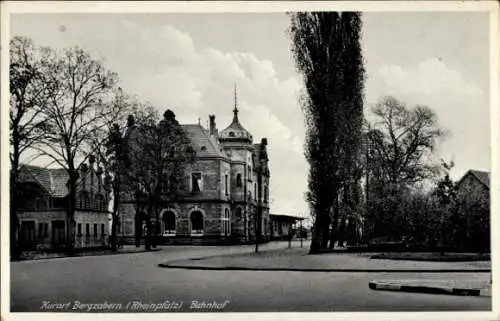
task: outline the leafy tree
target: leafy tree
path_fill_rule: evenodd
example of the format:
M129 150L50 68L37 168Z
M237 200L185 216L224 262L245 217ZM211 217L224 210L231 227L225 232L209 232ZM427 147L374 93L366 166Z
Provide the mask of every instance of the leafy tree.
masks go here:
M403 201L401 198L406 190L414 188L419 184L436 176L440 170L432 161L432 154L438 140L444 136L444 131L438 127L436 114L427 106L417 106L412 109L407 108L405 104L391 97L383 97L373 109L374 120L369 126L367 134L370 147L368 155L370 178L368 182L369 187L368 192L370 196L368 203L369 223L372 227L373 236L380 236L384 235L399 239L402 235L402 225L406 217L396 214L402 212L401 205Z
M66 239L68 252L72 252L74 248L75 220L74 220L76 200L78 173L78 167L91 154L92 136L95 131L107 126L121 112L108 103L112 98L114 89L117 83L117 75L103 67L99 61L95 60L86 52L77 48L73 48L58 52L53 51L50 59L46 62L48 66L47 71L44 76L44 80L49 98L42 111L45 120L44 137L42 145L38 150L41 155L47 156L60 166L66 169L69 177L68 184L67 235Z
M21 159L25 164L31 161L25 157L26 152L37 145L44 135L44 120L40 112L47 102L46 88L42 76L48 71L46 61L48 57L47 50L35 46L30 39L21 37L14 37L10 42L9 52L10 56L10 70L9 74L10 86L10 163L11 167L10 176L10 235L11 257L15 259L19 257L20 251L17 238L19 221L17 215L19 192L17 184Z
M146 249L150 249L152 241L153 229L158 226L154 224L160 222L159 216L161 207L165 204L174 202L185 195L185 176L186 166L194 161L195 154L189 138L175 118L175 114L171 110L167 110L163 115L163 119L158 122L154 112L149 111L140 115L138 124L133 118L129 118L129 126L133 127L126 138L130 167L124 173L136 201L136 210L139 217L141 213L145 214L138 223L146 222ZM140 240L142 224L136 227L137 237L136 241Z
M306 90L302 103L307 125L306 148L306 157L310 166L307 198L315 221L310 253L316 253L322 248L326 248L330 237L329 231L332 222L336 222L339 207L337 202L339 191L344 184L353 181L351 164L358 153L362 115L363 68L359 41L361 22L360 13L318 12L299 12L291 15L290 35L292 40L292 50L298 70L302 73ZM332 221L331 213L333 209L334 214Z
M451 180L449 172L455 164L453 162L447 163L442 160L442 165L445 175L438 182L436 190L436 196L440 206L440 238L442 251L444 251L444 247L446 243L447 234L452 237L456 233L456 229L457 219L458 219L456 210L457 192L457 185ZM451 227L453 229L451 233L447 233L447 227Z
M362 129L364 120L363 109L364 69L360 38L362 30L361 14L344 11L341 15L341 24L342 50L341 54L342 74L341 90L342 110L340 122L342 128L339 132L339 150L338 154L340 161L338 179L341 186L340 197L335 197L337 207L334 211L335 216L333 223L339 222L335 217L340 217L341 226L336 228L333 224L330 240L330 245L332 249L336 239L335 234L336 230L345 231L347 227L343 225L348 217L352 222L357 216L361 209L360 180L363 174L362 165ZM345 240L346 232L340 232L339 244Z

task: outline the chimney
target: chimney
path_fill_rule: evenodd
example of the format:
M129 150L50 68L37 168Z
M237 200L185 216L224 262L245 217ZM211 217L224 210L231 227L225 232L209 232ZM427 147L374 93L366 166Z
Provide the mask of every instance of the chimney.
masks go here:
M261 141L260 146L260 150L259 157L261 161L268 161L267 148L268 141L267 138L262 138Z
M209 115L209 127L210 135L217 137L218 132L216 126L215 119L215 115Z

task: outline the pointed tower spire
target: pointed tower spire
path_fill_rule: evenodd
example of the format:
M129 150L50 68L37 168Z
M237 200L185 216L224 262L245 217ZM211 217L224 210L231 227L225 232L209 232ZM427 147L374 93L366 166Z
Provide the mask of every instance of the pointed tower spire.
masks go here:
M233 111L234 115L234 120L237 120L238 116L237 118L238 111L237 104L237 92L236 83L234 83L234 107Z

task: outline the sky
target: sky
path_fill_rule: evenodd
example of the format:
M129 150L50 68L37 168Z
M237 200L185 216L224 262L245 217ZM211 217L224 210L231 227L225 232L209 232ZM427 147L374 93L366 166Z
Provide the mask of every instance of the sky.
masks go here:
M309 210L304 198L307 187L308 165L304 156L305 129L299 98L303 89L301 76L296 70L290 51L290 40L287 34L290 18L285 13L178 13L170 14L11 14L10 36L27 36L37 45L59 48L79 46L119 75L121 87L127 92L153 104L162 112L167 109L172 109L181 123L207 123L209 114L215 114L218 130L224 129L231 122L234 99L233 87L237 85L240 123L253 134L256 143L263 137L268 137L271 177L270 196L272 213L305 214ZM469 169L490 171L489 34L488 14L479 12L365 12L363 16L362 47L366 73L365 93L365 113L382 96L391 95L411 106L419 104L427 105L436 112L440 126L448 131L448 136L438 146L435 157L455 161L452 176L457 180Z

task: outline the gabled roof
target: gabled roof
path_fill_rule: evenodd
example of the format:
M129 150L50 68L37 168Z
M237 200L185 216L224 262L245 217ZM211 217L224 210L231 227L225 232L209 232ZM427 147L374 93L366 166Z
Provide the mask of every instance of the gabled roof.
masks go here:
M274 217L278 219L291 220L299 221L307 219L305 217L301 217L285 214L276 214L270 213L269 215L270 217Z
M460 184L463 180L463 179L469 175L473 177L482 184L488 189L490 189L490 173L488 172L476 170L470 170L466 172L466 173L459 181L457 184Z
M65 197L68 193L68 189L67 184L69 176L66 170L61 168L44 168L36 166L28 165L23 165L20 170L20 182L32 182L37 183L48 193L53 197Z
M69 176L65 168L46 168L30 165L24 165L20 167L19 183L35 183L39 185L50 195L57 198L68 196L69 191L68 184ZM95 174L95 171L88 170L86 174L79 173L80 176L77 182L77 190L81 191L84 187L84 182L88 182L90 175ZM102 181L95 180L94 185L99 185Z
M227 156L224 152L222 147L215 137L210 134L209 130L205 129L199 124L185 124L180 126L184 129L191 141L197 157L220 157L227 158Z

